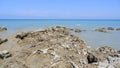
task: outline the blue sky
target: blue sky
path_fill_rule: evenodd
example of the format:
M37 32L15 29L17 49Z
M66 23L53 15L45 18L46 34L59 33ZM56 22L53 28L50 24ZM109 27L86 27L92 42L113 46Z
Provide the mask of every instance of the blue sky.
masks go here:
M77 19L120 19L120 0L0 0L0 19L25 19L23 18L28 19L42 19L46 18L50 19L56 18L60 19L58 18L67 19L65 18L70 19L68 18Z

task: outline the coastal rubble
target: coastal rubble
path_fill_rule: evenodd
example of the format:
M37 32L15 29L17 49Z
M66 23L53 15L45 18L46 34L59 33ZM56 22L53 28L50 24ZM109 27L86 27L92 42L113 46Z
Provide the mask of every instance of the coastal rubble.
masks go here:
M51 27L41 30L34 31L24 32L16 34L15 38L19 41L23 42L23 43L27 41L28 42L24 45L20 47L21 49L16 51L12 51L12 57L9 59L5 60L5 61L1 67L6 68L120 68L120 55L118 51L110 47L106 46L101 47L97 49L90 48L85 41L84 41L80 39L76 36L75 36L70 33L70 29L66 27L58 26L53 26L55 27ZM27 46L25 45L30 46L25 49L24 46ZM17 47L13 47L13 50L17 49L15 48ZM16 45L19 46L19 45L20 44Z

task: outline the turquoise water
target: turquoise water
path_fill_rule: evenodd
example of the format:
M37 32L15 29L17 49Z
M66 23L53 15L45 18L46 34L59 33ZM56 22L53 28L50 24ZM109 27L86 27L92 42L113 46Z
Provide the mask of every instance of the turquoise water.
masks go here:
M88 30L88 31L77 34L74 35L76 35L82 39L87 41L89 45L96 48L100 46L107 45L117 49L120 49L120 31L110 31L107 33L102 33L94 31L95 28L104 27L108 27L110 26L116 28L120 27L120 20L104 20L94 19L96 20L92 19L93 20L87 19L14 19L10 20L2 19L0 21L0 26L4 26L8 28L8 31L6 32L0 32L0 36L6 35L7 34L11 34L15 32L25 31L28 30L32 30L40 28L42 28L46 27L59 25L73 28L78 28Z

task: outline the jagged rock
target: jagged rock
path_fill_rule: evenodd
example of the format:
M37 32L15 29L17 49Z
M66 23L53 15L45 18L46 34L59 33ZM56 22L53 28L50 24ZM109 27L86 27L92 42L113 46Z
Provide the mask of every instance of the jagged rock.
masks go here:
M95 31L103 32L107 32L106 28L98 28L100 29L95 29Z
M120 30L120 28L116 28L116 30Z
M0 27L0 31L6 31L8 29L5 27Z
M4 39L3 41L0 37L0 44L4 43L8 41L8 39Z
M109 27L106 29L110 30L114 30L114 28L113 27Z
M94 55L90 54L87 56L88 63L94 63L98 62L98 60Z

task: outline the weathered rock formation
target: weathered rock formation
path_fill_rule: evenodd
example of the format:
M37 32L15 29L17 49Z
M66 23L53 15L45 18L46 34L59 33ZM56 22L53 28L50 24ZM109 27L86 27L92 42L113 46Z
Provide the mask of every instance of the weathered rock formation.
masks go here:
M27 40L27 42L25 45L21 46L21 49L16 51L14 51L12 53L12 57L9 59L5 60L5 61L1 67L6 68L120 68L120 57L118 51L115 50L111 48L106 46L104 47L99 48L95 50L95 49L89 47L86 43L86 42L71 34L68 28L59 26L54 26L56 27L52 27L41 30L27 32L23 32L16 35L17 40L18 38L18 43L19 45L19 41L25 43ZM27 47L26 49L23 47ZM14 50L14 46L13 49Z

